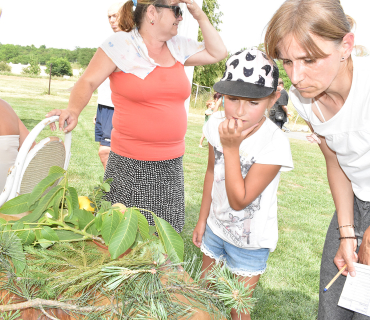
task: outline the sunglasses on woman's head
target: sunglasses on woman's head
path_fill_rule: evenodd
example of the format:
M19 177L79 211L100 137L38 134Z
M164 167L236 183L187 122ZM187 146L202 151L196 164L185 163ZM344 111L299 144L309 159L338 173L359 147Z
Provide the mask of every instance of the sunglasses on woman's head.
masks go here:
M153 5L156 7L167 8L171 9L174 13L175 17L178 18L181 16L182 18L183 13L180 7L178 6L173 6L158 4Z

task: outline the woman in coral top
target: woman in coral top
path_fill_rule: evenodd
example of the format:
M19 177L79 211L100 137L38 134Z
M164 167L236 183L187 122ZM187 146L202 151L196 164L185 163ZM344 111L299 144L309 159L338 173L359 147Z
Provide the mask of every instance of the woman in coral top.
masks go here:
M94 90L109 76L112 90L112 100L115 107L111 145L111 150L104 178L114 178L107 200L150 210L170 223L180 233L184 225L184 185L182 159L185 149L184 139L187 126L187 120L184 102L190 94L191 87L183 67L216 63L225 58L227 51L218 33L209 21L206 15L193 0L134 0L125 3L120 14L120 28L125 31L115 33L100 46L85 72L73 88L67 110L53 110L47 116L60 115L60 129L65 120L69 125L63 130L70 131L77 125L79 115L88 102ZM179 3L185 3L189 11L199 24L204 38L204 44L177 35L179 23L183 20ZM143 211L150 224L154 223L150 214Z

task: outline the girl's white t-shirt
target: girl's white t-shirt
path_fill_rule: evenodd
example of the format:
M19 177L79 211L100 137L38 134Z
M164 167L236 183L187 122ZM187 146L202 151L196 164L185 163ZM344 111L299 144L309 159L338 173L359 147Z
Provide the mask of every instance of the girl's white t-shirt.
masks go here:
M358 198L364 201L370 201L370 58L366 57L352 57L354 70L352 84L348 98L340 110L334 117L327 121L322 123L313 112L311 107L312 103L311 99L303 98L293 85L290 90L290 99L301 117L312 125L312 127L316 133L324 137L328 146L336 153L339 164L351 182L354 193Z
M225 167L223 151L218 130L220 123L225 119L224 112L219 111L213 114L203 128L204 135L212 146L215 154L214 179L212 190L212 202L207 223L215 235L237 247L252 249L269 248L272 253L276 247L278 237L277 214L277 192L280 176L280 172L265 189L252 203L242 210L236 211L231 208L227 196L225 184ZM293 169L293 163L288 139L280 129L267 118L258 131L241 142L239 150L241 171L244 179L253 164L282 165L280 171L289 171Z

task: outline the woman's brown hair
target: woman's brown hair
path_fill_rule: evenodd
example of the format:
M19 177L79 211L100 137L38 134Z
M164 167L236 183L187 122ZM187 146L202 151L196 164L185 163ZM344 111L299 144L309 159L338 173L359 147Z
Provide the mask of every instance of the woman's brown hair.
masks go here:
M314 35L330 41L334 41L338 46L342 41L344 36L349 33L356 23L351 17L345 14L341 5L340 0L286 0L283 4L276 12L268 24L265 37L265 46L266 52L272 59L279 59L279 44L282 39L287 36L292 36L307 53L311 59L325 58L328 55L320 49L316 44L311 35ZM362 50L365 48L357 47L356 49Z
M150 5L161 4L167 4L167 0L137 0L137 5L135 10L133 10L134 5L133 1L129 0L123 5L119 15L119 26L122 31L129 32L135 28L136 25L140 30L140 27L147 11L147 9Z

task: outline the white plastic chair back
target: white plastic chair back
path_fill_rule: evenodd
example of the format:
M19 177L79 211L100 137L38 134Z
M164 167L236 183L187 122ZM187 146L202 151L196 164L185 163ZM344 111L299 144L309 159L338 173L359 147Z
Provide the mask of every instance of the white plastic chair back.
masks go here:
M41 140L30 152L30 149L36 138L43 129L50 124L58 120L60 116L54 116L43 120L31 131L23 143L20 149L14 165L10 169L3 192L0 195L0 207L7 201L21 194L31 192L34 187L39 182L48 175L50 167L55 166L63 167L66 171L68 167L71 152L71 132L65 134L65 139L64 143L58 137L51 137Z

